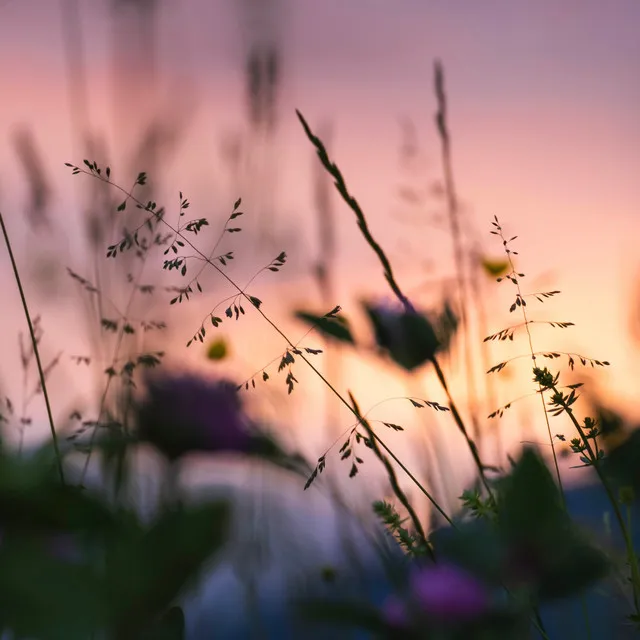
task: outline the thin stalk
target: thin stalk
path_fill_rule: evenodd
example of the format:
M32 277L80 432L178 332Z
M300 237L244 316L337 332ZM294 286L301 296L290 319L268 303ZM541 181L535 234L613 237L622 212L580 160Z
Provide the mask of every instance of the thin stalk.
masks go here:
M556 474L560 491L565 509L566 511L566 503L561 475L550 424L548 413L546 409L544 395L544 389L539 382L538 389L541 400L541 404L545 418L546 425L554 463L554 467ZM512 281L516 288L519 300L524 301L522 293L512 257L512 252L508 245L509 243L504 236L502 228L496 218L495 222L497 233L502 240L505 253L511 268ZM522 313L530 351L534 369L538 366L531 333L529 326L530 322L527 315L525 304L519 304Z
M475 385L474 368L471 346L471 329L467 309L467 300L464 253L459 215L459 203L455 183L452 164L451 141L447 120L447 102L444 84L444 72L440 62L436 61L434 71L434 83L438 109L436 113L436 123L441 143L444 184L450 229L453 244L454 260L459 297L459 311L462 325L464 329L464 350L466 378L473 437L479 439L481 435L477 414L478 406L477 390Z
M27 396L29 368L31 357L30 355L25 355L22 337L22 333L20 333L19 340L21 352L23 373L22 382L22 413L20 422L18 454L21 458L23 451L24 442L25 422L27 411Z
M450 391L443 372L435 356L430 359L440 383L447 396L449 404L454 420L465 440L472 455L474 462L480 473L480 478L489 496L493 495L492 491L485 474L485 467L481 460L475 441L470 436L458 411Z
M568 512L565 494L552 434L550 424L548 413L545 404L544 393L544 389L540 383L538 383L538 389L550 444L561 498L564 510ZM496 226L498 235L502 239L504 248L511 270L512 275L520 301L524 300L512 257L512 253L508 246L508 242L504 236L502 229L496 219ZM534 369L537 369L537 360L531 333L529 326L530 324L524 304L519 304L523 316L524 324L528 339L529 347ZM591 633L585 594L581 594L581 602L583 610L585 622L589 637Z
M446 502L445 506L449 507L448 492L448 487L445 478L453 476L450 464L441 444L437 429L431 432L431 437L425 437L424 441L427 454L427 467L425 472L426 480L429 486L435 487L436 482L436 478L440 478L440 489L442 496ZM410 396L413 396L412 391L409 385L409 380L405 378L405 383ZM447 473L443 470L446 466Z
M432 547L427 538L426 534L416 513L399 484L394 470L388 459L382 453L378 445L372 428L366 419L361 413L356 401L350 391L349 394L354 411L360 423L366 430L374 452L386 469L390 483L394 492L408 513L419 536L424 547L428 553L431 559L435 561L435 554Z
M197 248L190 239L181 233L163 218L159 218L161 222L177 235L201 258L217 271L257 312L283 339L291 348L295 348L294 344L282 330L265 314L263 310L255 305L248 294L216 264ZM446 516L435 500L420 482L388 447L378 435L374 433L375 440L389 455L442 514ZM353 408L348 402L304 354L297 354L331 390L334 394L348 409L353 414L358 417ZM143 210L149 211L147 206L123 188L102 175L78 168L79 172L84 173L107 183L119 190L133 201L140 205Z
M476 307L478 315L478 328L480 335L480 347L481 365L485 372L491 367L490 360L489 343L482 340L488 333L488 327L487 312L483 295L483 281L477 277L478 265L478 261L481 254L476 246L473 254L474 262L474 266L471 272L473 276L470 280L470 291ZM493 376L486 376L486 399L487 405L493 409L497 404L497 394ZM496 450L497 466L501 466L504 458L504 450L500 428L500 421L496 421L495 435L496 441Z
M631 537L618 503L613 491L611 484L601 468L600 460L590 443L588 438L570 406L566 402L562 394L554 384L550 388L554 393L557 398L563 398L559 403L567 414L578 432L585 446L591 460L591 466L593 466L605 490L614 510L614 514L620 528L624 541L631 570L632 577L633 597L636 615L640 615L640 570L638 566L638 562Z
M315 179L314 184L314 200L317 217L320 247L319 256L315 266L315 275L321 295L322 305L326 308L330 308L335 298L335 289L334 266L337 251L334 212L331 201L330 186L326 175L320 166L314 162L313 166ZM340 351L339 346L332 344L330 340L325 339L326 370L329 378L338 382L341 371ZM325 403L325 427L330 436L334 436L336 432L338 417L332 402L332 394L328 388ZM328 122L325 126L324 139L328 140L331 136L331 128Z
M65 484L64 472L62 462L50 401L46 384L44 371L40 356L34 328L16 262L14 256L2 213L0 211L0 224L15 278L29 330L44 398L50 427L60 480L63 485Z
M90 123L89 94L86 74L85 55L82 28L79 18L79 7L78 0L60 0L61 27L67 74L68 100L68 107L70 111L71 123L77 135L79 147L86 147L86 154L90 157L95 157L97 148L90 134L91 127ZM89 302L88 307L88 313L98 322L91 322L91 328L99 326L100 319L104 317L102 306L102 300L99 295L96 302L97 308ZM97 288L101 289L102 285L97 261L94 260L94 276ZM94 333L92 339L101 357L100 348L101 344L99 336Z
M243 297L251 304L262 317L283 339L291 348L295 348L294 344L280 328L257 306L253 304L248 294L242 289L216 264L199 250L190 240L162 218L161 222L180 237L183 241L220 274ZM448 516L429 492L369 426L368 433L373 445L382 447L389 456L414 483L433 505L453 529L457 529L455 522ZM451 396L443 373L434 357L433 360L439 380L446 392L455 421L466 439L480 472L481 477L489 494L493 494L485 478L484 467L481 462L475 445L469 437ZM318 369L302 353L299 356L358 420L362 421L353 397L354 406L350 405L346 400ZM384 253L369 234L370 239L383 264L389 267L385 274L392 289L407 308L413 310L411 303L403 294L393 276L390 265ZM119 190L147 211L146 206L134 196L123 188L101 175L81 169L77 169L81 172L103 181ZM533 624L545 640L549 640L537 610L532 620ZM408 502L396 480L392 485L399 500ZM391 470L390 478L395 477L395 473L387 460L384 467ZM366 222L362 216L363 228L368 232ZM421 526L414 511L414 522ZM385 460L378 448L378 457ZM303 117L297 113L307 129ZM359 208L354 199L355 206Z
M330 160L325 147L321 140L314 135L306 121L300 112L296 112L308 138L316 148L320 161L334 179L336 188L344 200L355 214L360 229L366 241L376 254L383 268L385 277L391 289L405 309L407 313L415 312L414 306L402 291L395 277L390 263L384 251L371 234L365 216L358 202L349 192L343 177L338 167ZM454 419L470 449L482 482L488 494L493 494L485 473L485 467L481 462L475 442L469 435L455 404L438 361L434 354L430 359L435 368L438 379L447 396Z
M146 263L148 252L145 252L143 257L141 266L137 276L133 283L131 291L123 314L122 325L119 331L114 348L112 359L113 364L117 361L119 352L125 337L124 327L132 306ZM93 447L97 433L97 427L92 432L89 444L89 449L83 467L80 479L80 486L84 483L91 459L93 451ZM106 403L113 376L108 376L100 401L98 416L98 422L99 424L105 409Z

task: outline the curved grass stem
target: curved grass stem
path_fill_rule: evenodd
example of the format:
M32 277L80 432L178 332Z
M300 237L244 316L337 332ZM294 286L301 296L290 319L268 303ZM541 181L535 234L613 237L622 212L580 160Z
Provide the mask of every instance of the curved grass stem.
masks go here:
M248 294L214 262L196 247L191 240L161 217L161 222L195 252L199 256L219 273L257 312L287 344L290 348L295 349L295 345L292 341L260 307L256 305ZM373 433L375 440L388 454L417 487L430 501L439 512L450 522L450 519L438 504L436 500L422 484L388 447L378 435ZM320 379L350 412L359 420L358 414L350 404L309 359L302 354L298 354L300 358L309 366ZM122 187L100 174L78 168L77 171L101 180L119 190L144 210L149 211L155 216L154 212L149 210L139 199Z
M365 215L356 199L350 194L340 170L330 159L323 143L313 132L300 112L295 110L308 138L315 147L321 163L334 179L336 188L345 202L355 214L358 225L366 241L376 254L383 268L385 277L391 289L405 309L407 313L415 312L414 306L401 289L396 279L388 258L382 248L371 234ZM485 466L481 461L475 441L469 434L457 408L439 363L434 355L429 359L435 368L438 379L448 398L453 417L469 448L479 473L480 478L489 496L493 494L485 472Z

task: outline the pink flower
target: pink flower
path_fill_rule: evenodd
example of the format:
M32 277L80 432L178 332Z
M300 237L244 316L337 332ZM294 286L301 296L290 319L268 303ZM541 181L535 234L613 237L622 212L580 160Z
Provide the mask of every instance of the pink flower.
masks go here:
M489 606L489 595L484 585L472 575L455 565L439 563L435 565L421 569L413 575L411 582L411 592L417 609L432 618L442 621L468 621L484 614Z

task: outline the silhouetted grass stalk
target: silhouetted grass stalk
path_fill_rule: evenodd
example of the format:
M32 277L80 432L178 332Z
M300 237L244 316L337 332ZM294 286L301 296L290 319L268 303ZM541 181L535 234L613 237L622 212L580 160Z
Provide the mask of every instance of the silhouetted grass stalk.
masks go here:
M471 345L471 329L468 316L464 254L459 216L459 205L453 172L451 153L451 141L447 118L447 103L444 80L444 71L440 61L436 61L434 67L434 85L437 102L436 123L441 143L442 164L448 216L451 236L453 244L454 260L459 297L459 311L464 337L462 350L464 354L469 410L472 426L472 437L479 440L482 436L477 417L478 402Z
M544 389L542 385L538 382L538 389L550 444L553 458L554 466L563 503L566 510L566 504L563 485L556 452L548 414L545 404ZM503 231L496 217L495 226L498 234L503 243L503 247L515 281L514 285L516 288L519 299L524 300L512 257L512 253L508 246L508 242L504 236ZM537 368L537 362L536 353L533 346L533 340L529 326L530 322L524 304L519 304L523 318L531 356L533 363L533 369Z
M138 198L116 183L95 171L88 171L84 168L74 167L74 172L83 173L112 186L119 190L139 206L142 210L152 214L186 244L202 259L219 273L257 312L287 344L290 348L295 348L294 344L284 332L255 304L247 293L215 263L195 246L189 238L142 202ZM438 510L444 513L441 508L425 487L420 482L409 470L403 462L389 448L378 435L374 433L374 439L379 444ZM320 371L306 358L304 354L300 352L299 357L304 361L354 416L358 418L356 411Z
M360 424L365 428L371 442L374 453L384 466L387 472L390 483L395 494L409 514L417 533L424 548L432 559L435 560L435 555L432 547L428 540L419 518L399 484L394 469L387 459L382 453L377 443L377 439L373 430L369 423L361 413L358 405L353 395L349 392L350 397L354 411Z
M415 312L414 306L402 291L394 276L390 263L383 249L372 236L364 215L357 201L348 191L343 177L339 169L329 158L323 143L312 131L301 113L295 110L308 138L316 148L319 159L325 168L334 179L336 188L346 203L352 210L356 216L359 227L365 239L377 255L384 269L384 275L391 289L403 306L407 313ZM485 473L485 467L480 458L476 444L469 434L459 413L440 365L434 354L429 360L434 368L438 379L447 397L453 417L471 452L474 462L478 468L480 479L489 495L493 495Z
M453 477L452 469L449 458L446 454L446 450L442 446L442 441L438 433L437 429L433 428L428 434L425 429L424 445L426 449L425 464L424 475L428 484L435 493L436 478L440 479L439 487L441 492L441 499L444 499L446 503L445 508L449 507L449 494L447 486L446 479ZM426 389L424 395L422 392L414 393L414 389L410 386L410 378L406 375L404 382L408 397L426 397Z
M119 329L113 352L112 363L116 363L125 335L125 329L127 317L132 306L139 281L145 266L146 258L149 252L145 252L140 270L136 279L134 280L127 304L124 312L122 325ZM89 466L97 433L97 427L92 432L89 443L89 449L83 467L80 478L80 484L82 485L85 479ZM99 407L97 422L99 423L104 413L113 376L109 375L102 394ZM122 428L127 429L124 423Z
M489 343L482 340L488 333L487 311L484 300L483 291L483 287L484 281L478 277L478 266L481 256L480 251L476 248L472 253L472 260L473 268L469 271L472 275L470 279L470 292L476 308L478 316L478 331L480 336L480 354L481 364L483 371L487 371L491 367L491 362L489 350ZM487 406L493 407L497 405L497 394L494 379L490 376L485 376L486 396L486 400ZM504 449L500 427L500 422L498 421L494 430L494 435L496 442L496 463L499 467L502 465L504 457Z
M591 464L594 468L604 488L611 503L624 540L632 577L631 582L633 590L633 597L636 616L640 616L640 570L638 566L638 560L630 533L620 509L618 501L614 493L613 488L602 468L600 456L594 451L584 430L575 416L573 411L556 385L552 384L548 387L554 394L554 399L558 399L558 405L563 407L580 436L587 450Z
M560 471L548 414L545 404L544 391L542 384L538 381L538 390L550 444L552 452L553 460L561 498L564 509L568 514L567 503ZM497 232L503 243L503 247L510 267L513 278L515 278L515 285L519 299L524 302L524 299L513 261L512 252L508 246L508 242L504 236L503 231L496 218L496 226ZM534 372L537 368L537 362L536 353L533 346L533 341L529 325L530 323L527 314L525 304L519 304L523 316L524 324L527 335L530 353L532 358ZM581 593L580 597L585 623L587 629L588 637L591 637L590 625L585 595Z
M26 298L6 227L4 221L2 213L0 211L0 224L11 263L14 276L18 289L30 334L30 337L35 357L41 386L46 408L59 475L61 483L65 485L65 480L61 454L60 452L54 420L45 379L45 375L40 356L36 337Z
M317 164L314 159L313 167L314 183L314 201L318 225L319 247L319 255L314 271L320 292L323 308L331 308L335 301L335 265L337 252L334 213L331 203L331 195L329 182L325 173ZM340 378L341 367L340 346L333 344L330 339L325 339L324 347L326 368L328 378L337 382ZM335 436L338 419L337 413L332 405L332 393L328 388L325 403L325 427L330 436ZM329 140L331 129L330 124L325 124L324 138Z

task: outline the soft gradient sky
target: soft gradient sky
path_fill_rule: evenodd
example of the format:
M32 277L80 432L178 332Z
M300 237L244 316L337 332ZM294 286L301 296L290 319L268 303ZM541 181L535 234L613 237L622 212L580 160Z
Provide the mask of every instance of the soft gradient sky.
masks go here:
M278 0L279 20L266 20L261 33L244 21L240 0L160 0L157 103L173 108L192 105L184 136L162 174L167 199L183 189L199 213L224 219L234 198L242 194L248 215L259 208L259 195L233 192L218 150L223 132L243 129L243 51L249 38L280 37L284 58L279 134L270 164L277 169L277 245L292 256L283 273L257 280L254 292L265 301L265 308L297 337L303 330L287 320L291 306L320 304L310 270L318 251L311 185L314 157L293 110L299 108L313 127L330 118L334 130L331 152L395 263L407 290L425 278L416 265L432 263L431 278L450 274L450 239L441 230L404 225L391 215L398 211L400 120L409 117L417 127L426 184L440 179L439 148L433 122L432 64L436 57L445 63L456 179L466 214L481 235L488 253L498 256L500 247L489 234L491 218L497 214L510 235L519 235L520 269L544 288L563 289L563 298L547 303L538 317L576 322L576 329L559 334L540 330L540 349L576 350L614 364L595 378L614 399L629 401L636 391L628 376L640 374L628 329L629 302L638 270L640 107L640 4L635 0L498 1L358 0ZM60 226L48 240L53 260L82 272L86 255L78 228L82 180L71 177L62 163L85 157L71 122L60 1L10 0L0 5L0 206L13 236L20 265L26 265L34 251L44 251L42 241L27 233L22 219L29 192L11 140L18 125L31 128L55 193L51 207ZM110 70L111 20L107 1L79 2L90 84L89 110L92 128L101 131L118 153L127 142L114 120ZM380 268L364 243L347 208L335 201L339 230L340 303L351 316L362 293L386 294ZM86 350L76 291L63 279L58 306L38 300L35 285L29 284L48 331L49 354ZM277 355L283 346L251 318L225 332L236 348L235 372L244 379ZM345 376L365 407L407 392L403 381L372 359L353 359ZM18 361L13 337L22 329L20 309L4 252L0 251L2 297L3 381L15 396L21 392L11 372ZM304 425L310 451L319 455L328 438L320 429L323 395L318 383L299 366L299 403L291 403L288 418ZM512 294L489 286L490 328L497 331L508 322ZM209 304L197 301L172 321L186 328L175 335L176 350L194 333ZM243 280L274 256L245 251L238 239L231 242L244 262L235 272ZM411 421L414 414L391 401L375 411L380 419ZM539 406L524 406L503 429L511 430L515 423L539 421ZM523 368L520 385L500 388L502 402L527 391L529 376ZM442 402L442 394L429 377L412 383ZM435 426L452 448L460 443L442 419ZM495 362L515 352L511 345L493 352ZM126 114L129 129L148 115ZM427 211L437 211L441 205L433 198ZM61 412L73 399L57 404ZM342 412L345 429L351 420Z

